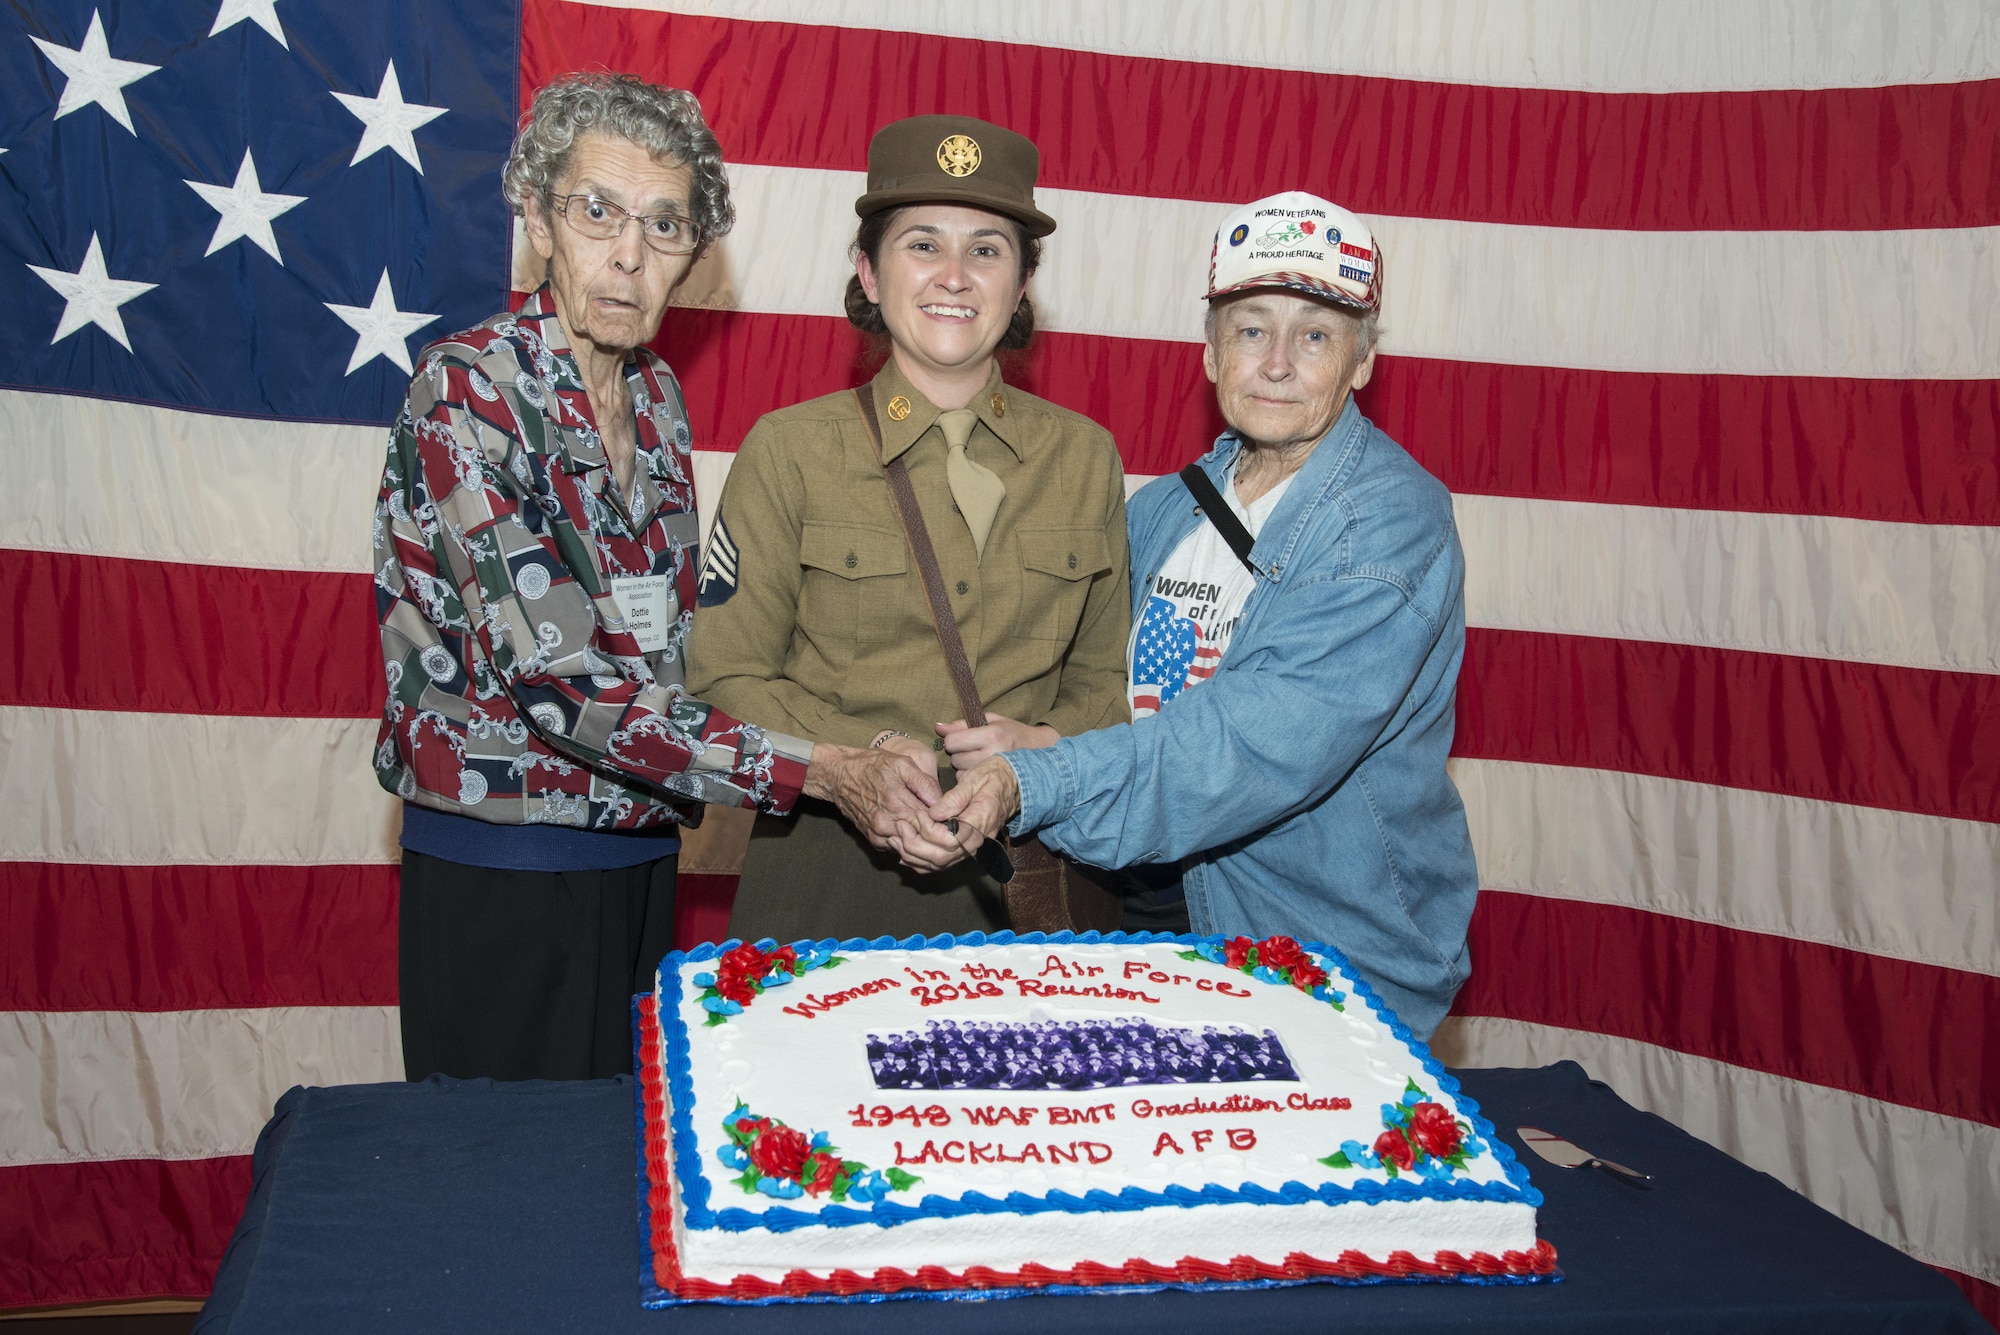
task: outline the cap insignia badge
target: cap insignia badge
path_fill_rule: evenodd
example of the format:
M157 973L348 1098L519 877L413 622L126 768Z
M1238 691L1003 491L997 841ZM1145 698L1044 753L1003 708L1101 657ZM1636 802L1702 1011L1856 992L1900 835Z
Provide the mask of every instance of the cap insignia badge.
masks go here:
M954 134L946 138L939 144L936 155L939 166L949 175L961 178L972 174L981 166L982 154L979 144L968 135Z
M906 419L912 411L912 404L906 396L898 395L889 401L886 407L887 414L893 421L900 422Z

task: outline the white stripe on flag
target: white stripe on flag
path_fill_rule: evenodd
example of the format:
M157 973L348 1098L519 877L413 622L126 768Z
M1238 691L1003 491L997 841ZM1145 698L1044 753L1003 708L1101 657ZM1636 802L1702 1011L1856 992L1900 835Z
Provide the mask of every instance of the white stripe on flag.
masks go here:
M399 1016L396 1007L284 1007L153 1012L0 1012L0 1148L0 1166L127 1159L193 1159L250 1154L277 1098L294 1085L331 1085L402 1080Z
M0 706L0 861L138 865L341 865L397 862L400 804L376 784L371 762L378 723L374 720L252 718Z
M1466 614L1472 626L1655 641L1936 669L2000 673L2000 622L1987 613L2000 597L2000 527L1903 524L1796 515L1623 506L1457 494L1454 504L1467 563ZM704 516L713 514L733 454L695 451L697 490ZM1128 493L1152 479L1127 475Z
M1456 758L1449 767L1465 804L1482 886L1554 898L1629 907L1738 930L1775 935L1930 965L2000 976L2000 909L1993 892L1993 869L2000 864L2000 824L1937 817L1600 769Z
M1631 371L1884 378L1990 378L2000 374L2000 228L1846 232L1685 232L1600 230L1370 216L1388 264L1382 321L1384 352L1454 360ZM1199 342L1208 262L1215 226L1235 205L1050 189L1037 192L1038 203L1061 222L1031 287L1041 328L1072 333ZM839 317L861 173L735 164L729 173L739 221L675 296L683 306Z
M370 563L370 519L387 443L383 428L264 421L73 396L0 390L0 438L8 442L8 485L0 489L0 546L104 556L305 571L366 571Z
M1944 1116L1732 1065L1629 1039L1491 1017L1447 1017L1431 1047L1446 1065L1465 1067L1532 1067L1572 1059L1634 1106L1650 1111L1781 1181L1850 1223L1928 1263L2000 1283L2000 1127ZM1616 1145L1592 1144L1588 1148L1644 1171L1649 1165L1624 1159Z
M1751 0L1624 0L1613 10L1591 0L1405 0L1393 6L1297 3L1253 7L1175 0L842 0L840 25L1188 61L1457 83L1629 92L1821 88L1971 80L2000 73L2000 32L1980 7L1935 0L1828 0L1807 6ZM600 5L818 25L830 20L826 0L593 0Z
M1615 505L1459 494L1453 500L1467 565L1465 592L1468 623L1488 628L1560 632L1982 673L2000 670L2000 527L1921 525L1829 517Z

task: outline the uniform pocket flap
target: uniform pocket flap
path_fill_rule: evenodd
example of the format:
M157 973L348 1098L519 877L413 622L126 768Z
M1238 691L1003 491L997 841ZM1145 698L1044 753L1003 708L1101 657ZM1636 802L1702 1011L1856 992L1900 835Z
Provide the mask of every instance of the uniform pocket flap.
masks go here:
M1110 570L1112 566L1109 544L1101 531L1090 529L1023 529L1018 534L1023 566L1027 569L1069 580L1085 579Z
M869 527L831 524L807 521L801 528L800 559L802 565L849 579L857 579L905 573L908 568L907 546L902 534Z

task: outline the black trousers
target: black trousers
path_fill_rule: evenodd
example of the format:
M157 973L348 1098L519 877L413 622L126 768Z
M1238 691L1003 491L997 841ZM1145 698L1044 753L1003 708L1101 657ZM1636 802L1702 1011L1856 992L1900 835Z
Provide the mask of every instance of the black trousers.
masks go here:
M632 1071L630 997L652 988L654 971L672 943L676 855L625 869L558 873L482 869L406 850L401 864L399 922L401 1021L406 1076L414 1082L435 1073L506 1080L603 1078Z

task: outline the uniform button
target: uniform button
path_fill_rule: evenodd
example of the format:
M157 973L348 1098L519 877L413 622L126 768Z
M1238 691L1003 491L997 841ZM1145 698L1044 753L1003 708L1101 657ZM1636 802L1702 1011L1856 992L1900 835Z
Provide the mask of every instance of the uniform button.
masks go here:
M855 553L851 552L844 557L844 564L846 568L853 569L858 565L858 560Z
M955 587L958 594L962 596L969 592L969 583L963 580L959 580Z
M933 738L933 742L934 750L941 751L944 749L944 742L942 736Z
M1075 570L1078 566L1078 560L1075 554L1072 553L1067 556L1067 565L1070 570Z

